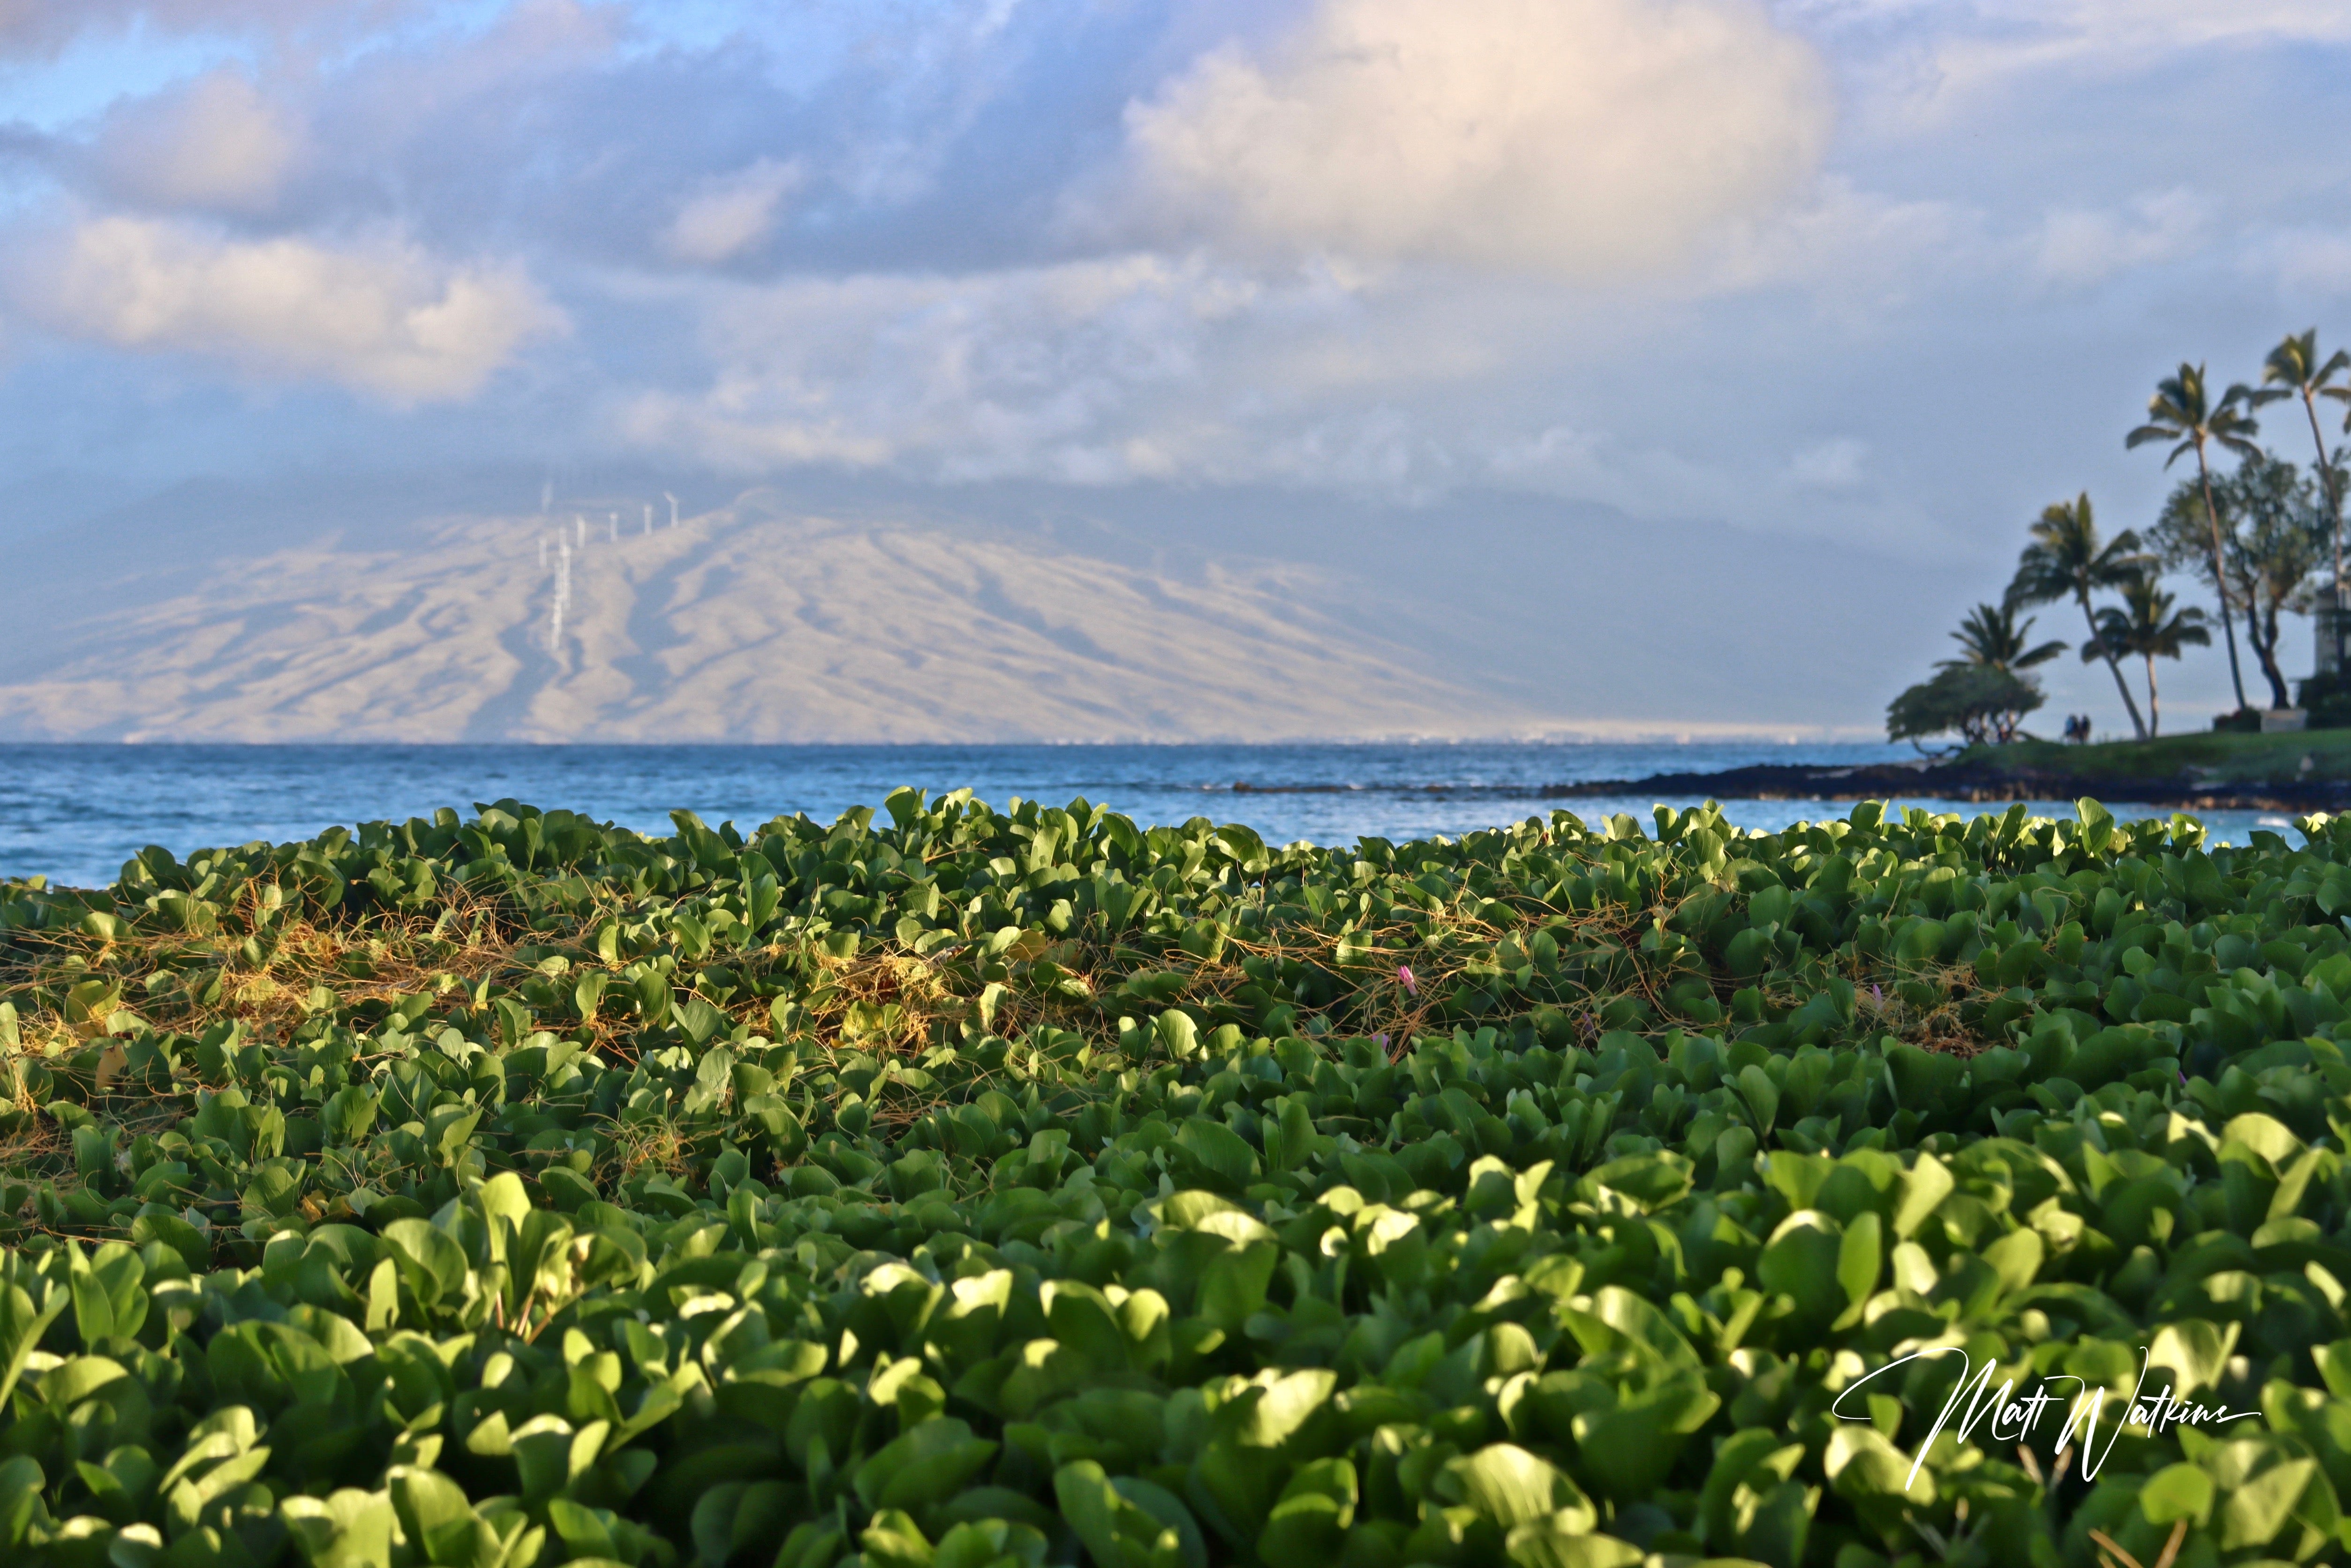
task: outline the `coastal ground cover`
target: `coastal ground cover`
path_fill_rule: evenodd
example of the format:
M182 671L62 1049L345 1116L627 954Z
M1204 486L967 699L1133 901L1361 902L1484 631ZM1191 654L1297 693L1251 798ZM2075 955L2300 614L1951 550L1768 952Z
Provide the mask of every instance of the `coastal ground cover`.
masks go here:
M1587 824L1564 812L1455 841L1271 848L1243 828L903 792L830 825L788 817L747 832L681 816L662 840L513 802L286 844L138 857L102 892L0 887L0 1558L25 1564L717 1568L1498 1564L2341 1562L2351 1556L2351 1179L2341 1153L2351 1110L2351 821L2210 848L2196 822L1886 811L1750 835L1707 809ZM1961 1362L2057 1398L2035 1424L1937 1425ZM2163 1388L2202 1415L2133 1424L2132 1397Z

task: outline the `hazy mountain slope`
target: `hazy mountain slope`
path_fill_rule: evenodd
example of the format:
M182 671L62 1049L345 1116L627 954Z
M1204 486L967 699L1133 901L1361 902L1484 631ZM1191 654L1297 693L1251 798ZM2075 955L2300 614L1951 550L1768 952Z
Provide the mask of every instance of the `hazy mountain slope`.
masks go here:
M1499 735L1536 727L1524 706L1427 674L1426 664L1313 607L1348 592L1326 573L1295 563L1224 559L1181 577L1052 549L1050 538L799 517L758 492L731 507L643 536L633 519L614 544L601 516L572 561L572 597L559 642L549 642L554 566L538 563L547 526L535 517L339 527L330 514L309 540L139 572L135 536L98 542L58 570L58 621L0 661L0 737L44 738L910 741ZM110 553L139 589L99 600L92 564Z

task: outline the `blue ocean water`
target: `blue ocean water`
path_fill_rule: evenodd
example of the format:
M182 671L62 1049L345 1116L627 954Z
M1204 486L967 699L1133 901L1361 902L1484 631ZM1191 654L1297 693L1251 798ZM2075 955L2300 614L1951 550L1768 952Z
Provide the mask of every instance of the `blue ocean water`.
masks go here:
M159 843L183 858L201 848L310 837L331 825L415 816L510 797L541 808L567 808L649 832L668 833L673 808L748 828L798 811L826 821L907 784L938 793L962 787L999 808L1014 796L1061 805L1081 797L1149 824L1201 817L1249 824L1271 843L1454 835L1565 808L1589 822L1625 810L1646 821L1651 796L1544 800L1544 786L1770 763L1855 764L1915 757L1907 746L1834 744L1699 743L1695 744L1013 746L814 746L807 747L0 745L0 877L46 876L55 885L103 886L141 847ZM1844 813L1849 802L1725 800L1725 815L1739 825L1765 830ZM2286 831L2285 817L2221 811L2205 819L2216 837L2241 842L2256 825ZM1920 797L1901 803L1963 813L1982 808ZM2168 810L2108 801L2118 816L2169 816ZM2045 802L2035 812L2072 814L2071 803Z

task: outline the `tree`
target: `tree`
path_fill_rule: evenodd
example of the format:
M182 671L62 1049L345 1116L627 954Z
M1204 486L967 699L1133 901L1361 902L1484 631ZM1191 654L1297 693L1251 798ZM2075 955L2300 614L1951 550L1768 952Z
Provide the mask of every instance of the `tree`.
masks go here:
M2307 579L2325 563L2330 522L2312 483L2294 464L2258 452L2233 475L2203 487L2184 482L2173 492L2153 533L2154 543L2167 563L2191 568L2210 587L2246 608L2246 633L2271 688L2273 707L2290 706L2288 686L2278 662L2280 612L2307 613L2312 606ZM2219 526L2224 577L2216 582L2204 540L2208 510Z
M2009 610L2070 598L2077 601L2095 643L2097 621L2089 599L2093 591L2123 588L2138 578L2150 563L2135 531L2126 529L2111 541L2101 543L2089 498L2085 492L2074 502L2052 504L2030 530L2033 541L2021 555L2017 571L2004 596L2003 607ZM2149 734L2117 663L2109 655L2107 662L2137 738L2145 740Z
M2095 642L2083 645L2080 654L2085 664L2103 653L2109 658L2135 654L2145 659L2148 705L2148 735L2159 735L2159 703L2155 662L2158 657L2180 658L2186 645L2210 646L2210 638L2203 610L2193 606L2174 612L2175 596L2162 592L2155 577L2149 573L2123 589L2124 607L2105 606L2098 613Z
M1887 712L1888 738L1917 740L1958 731L1969 744L2007 743L2014 739L2022 716L2042 706L2044 695L2032 679L1986 664L1951 660L1928 681L1908 688L1890 704Z
M1959 630L1949 634L1963 646L1964 657L1939 662L1938 669L1959 664L1980 665L2012 673L2041 664L2064 653L2067 643L2053 640L2031 648L2026 645L2034 617L2027 617L2020 627L2011 607L1985 603L1978 605L1962 622Z
M2167 470L2184 452L2194 451L2205 496L2213 578L2217 584L2233 687L2240 712L2246 707L2222 555L2220 526L2217 507L2212 505L2208 445L2216 444L2244 456L2255 453L2251 438L2258 433L2257 423L2235 406L2253 395L2248 388L2231 385L2216 408L2208 402L2203 368L2182 362L2177 375L2162 380L2148 404L2148 421L2126 435L2126 450L2155 440L2176 443L2167 458Z
M2338 382L2337 378L2351 371L2351 351L2339 350L2321 363L2314 328L2297 336L2288 336L2266 357L2263 373L2264 389L2252 394L2251 404L2256 407L2293 396L2304 402L2317 454L2317 463L2332 527L2334 604L2343 608L2345 583L2343 548L2343 498L2338 480L2318 423L2314 403L2321 395L2351 403L2351 387ZM2337 613L2333 622L2336 669L2344 664L2344 619ZM2351 412L2346 412L2346 429L2351 432Z

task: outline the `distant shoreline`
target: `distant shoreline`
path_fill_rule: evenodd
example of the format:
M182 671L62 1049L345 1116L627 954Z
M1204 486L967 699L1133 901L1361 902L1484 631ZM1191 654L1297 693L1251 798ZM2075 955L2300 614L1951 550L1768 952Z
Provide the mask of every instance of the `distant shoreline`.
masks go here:
M2148 741L2076 746L2043 742L1974 747L1952 759L1842 766L1758 764L1709 772L1654 774L1639 779L1594 781L1548 787L1545 797L1569 799L1646 794L1757 800L1827 800L1931 797L1980 804L2083 798L2200 810L2334 811L2351 807L2351 730L2255 736L2201 733Z

